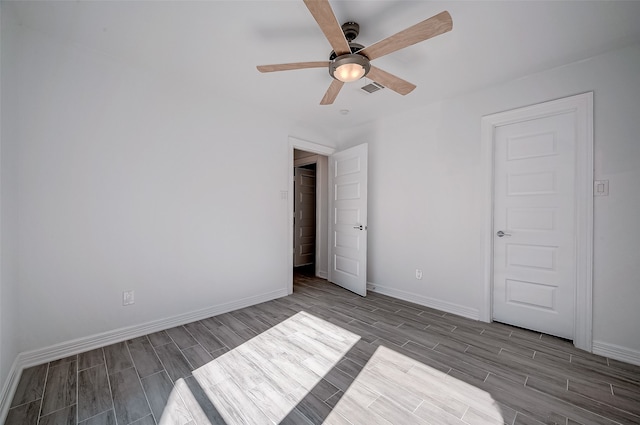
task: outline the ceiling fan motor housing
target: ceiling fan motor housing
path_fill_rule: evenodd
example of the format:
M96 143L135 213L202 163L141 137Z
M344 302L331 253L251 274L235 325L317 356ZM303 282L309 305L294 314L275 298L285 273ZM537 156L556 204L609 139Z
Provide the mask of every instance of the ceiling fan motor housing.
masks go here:
M347 41L350 42L352 41L358 36L359 32L359 24L358 24L354 22L345 22L341 27Z
M360 44L354 42L350 42L349 45L352 54L356 53L364 48L364 46ZM331 51L329 59L331 62L339 56L334 52L336 51Z

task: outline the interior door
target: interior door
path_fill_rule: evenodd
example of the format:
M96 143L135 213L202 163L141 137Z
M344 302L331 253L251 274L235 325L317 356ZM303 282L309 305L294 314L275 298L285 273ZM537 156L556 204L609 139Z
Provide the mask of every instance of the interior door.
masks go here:
M570 339L574 336L576 276L576 252L575 193L576 147L575 112L563 112L541 118L531 119L499 127L495 131L494 185L494 281L493 318L498 321Z
M315 255L316 213L316 173L314 169L308 169L297 166L294 170L294 267L311 264L314 262Z
M367 238L367 166L368 144L363 144L334 154L329 157L329 242L329 281L341 286L362 296L366 296Z

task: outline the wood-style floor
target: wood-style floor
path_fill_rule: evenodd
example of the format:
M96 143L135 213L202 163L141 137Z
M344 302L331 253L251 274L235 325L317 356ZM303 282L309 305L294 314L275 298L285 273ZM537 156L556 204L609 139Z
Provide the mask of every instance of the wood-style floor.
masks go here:
M5 424L36 425L69 424L97 425L198 424L387 424L640 424L640 367L593 355L574 348L570 342L497 323L481 323L374 293L362 298L320 279L297 274L294 295L95 350L24 370Z

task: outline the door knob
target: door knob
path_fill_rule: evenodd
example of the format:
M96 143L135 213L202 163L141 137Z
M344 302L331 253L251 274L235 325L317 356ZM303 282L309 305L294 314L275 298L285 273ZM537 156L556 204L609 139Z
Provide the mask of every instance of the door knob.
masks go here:
M366 227L362 225L358 225L360 226L355 226L352 228L359 230L364 230Z
M498 237L510 236L512 235L504 232L505 231L500 230L498 231L496 232L498 233L496 233Z

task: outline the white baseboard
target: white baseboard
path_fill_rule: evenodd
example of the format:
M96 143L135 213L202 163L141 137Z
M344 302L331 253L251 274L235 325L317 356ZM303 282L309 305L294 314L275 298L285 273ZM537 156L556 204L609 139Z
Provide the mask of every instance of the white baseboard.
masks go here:
M18 354L0 395L0 423L4 422L7 414L22 371L26 368L41 364L119 342L189 323L279 298L287 295L287 289L281 289L276 291L250 297L167 318L105 332Z
M328 279L328 275L327 271L322 270L318 270L317 275L317 277L319 277L323 279Z
M640 351L634 350L624 347L599 341L593 341L592 349L592 353L631 364L640 365Z
M19 365L19 355L14 361L0 393L0 423L4 423L11 403L19 382L19 379L21 375L22 369Z
M441 300L436 299L409 292L408 292L369 282L367 285L367 290L418 304L445 312L461 316L475 320L480 320L479 310Z

